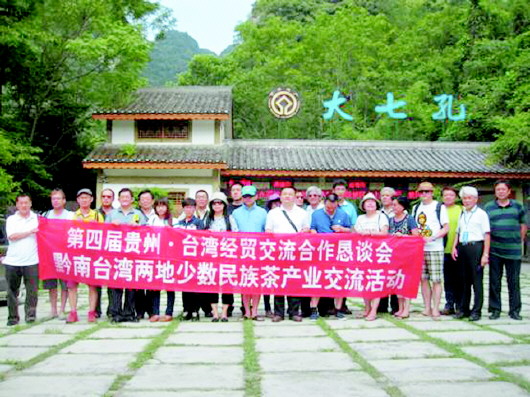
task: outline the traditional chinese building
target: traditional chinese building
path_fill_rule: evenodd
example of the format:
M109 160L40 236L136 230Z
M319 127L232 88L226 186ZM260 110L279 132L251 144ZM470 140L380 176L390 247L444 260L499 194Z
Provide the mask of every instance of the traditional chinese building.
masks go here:
M130 104L122 108L99 110L92 117L107 121L108 141L94 150L83 162L84 167L98 170L98 196L102 188L109 187L117 191L123 187L160 187L168 191L171 199L177 202L201 189L210 192L228 188L235 180L258 186L260 197L264 198L288 185L302 190L313 184L329 190L334 179L341 178L348 180L351 198L358 199L368 191L377 191L384 186L390 186L412 198L416 197L415 188L419 181L427 179L438 185L451 185L471 182L480 189L483 200L492 195L492 182L499 178L507 178L513 181L516 198L522 200L530 194L530 167L511 169L486 162L488 143L446 142L353 141L297 140L252 140L232 139L232 96L230 87L187 87L139 90Z

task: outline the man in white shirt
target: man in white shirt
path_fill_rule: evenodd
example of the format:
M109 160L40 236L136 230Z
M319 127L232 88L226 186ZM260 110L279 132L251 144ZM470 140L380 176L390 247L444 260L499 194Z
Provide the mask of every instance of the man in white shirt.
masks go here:
M422 273L421 286L425 309L422 314L426 316L430 316L434 319L438 320L440 316L439 306L441 297L442 287L444 248L443 238L447 233L449 229L449 222L445 206L433 199L434 186L429 182L421 182L417 189L420 194L421 203L413 208L413 214L420 230L420 234L424 239L425 243L424 252L424 261Z
M49 298L51 306L51 317L65 319L65 309L68 297L67 285L66 281L54 279L43 280L43 288L49 290ZM45 213L45 217L49 219L54 219L73 220L73 213L65 209L66 201L65 194L62 189L56 188L51 193L51 199L52 209ZM61 305L59 311L57 310L58 296L58 284L61 284Z
M265 231L269 233L292 233L309 232L309 225L306 211L295 205L295 198L296 190L291 187L285 187L281 192L280 196L281 206L271 210L267 215ZM296 297L287 297L289 318L294 321L299 322L303 320L300 314L300 298ZM274 301L274 313L273 322L278 322L284 320L285 312L285 296L275 296Z
M38 258L36 234L38 231L38 217L31 209L32 204L30 196L26 194L17 195L16 202L16 206L17 210L15 214L7 218L6 225L6 233L9 243L6 256L3 261L5 268L5 275L8 286L8 293L7 297L8 305L8 318L7 325L12 326L17 325L20 320L18 310L18 298L21 281L23 278L26 291L25 310L25 319L26 323L33 323L36 319L36 308L38 300Z
M458 261L459 274L456 291L456 313L454 317L458 319L469 316L469 321L480 321L483 302L483 270L489 261L490 239L490 225L489 218L486 212L477 206L478 192L476 188L469 186L463 186L459 193L463 203L464 209L459 218L456 237L453 245L452 254L453 259ZM473 306L470 311L471 288L473 288L474 296Z

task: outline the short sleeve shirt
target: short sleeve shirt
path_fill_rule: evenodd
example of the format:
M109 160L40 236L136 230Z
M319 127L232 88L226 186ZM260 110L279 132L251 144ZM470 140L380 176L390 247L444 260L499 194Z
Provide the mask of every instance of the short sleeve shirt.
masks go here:
M53 209L45 213L45 217L48 219L54 219L71 220L73 219L74 213L65 209L64 208L60 214L56 214Z
M351 227L350 218L341 208L337 208L332 217L326 212L324 207L313 212L311 220L311 230L315 230L317 233L334 233L332 226L338 225L349 228Z
M380 232L384 227L389 225L388 217L384 214L378 211L376 216L370 217L364 214L359 216L355 225L355 231L360 233L363 232L373 232L371 233Z
M526 222L526 216L524 208L520 203L514 200L510 200L508 205L504 207L499 206L496 200L486 203L484 208L490 219L491 235L491 240L490 253L499 257L517 260L522 258L522 244L520 232L521 225Z
M105 222L111 223L115 221L118 221L123 224L133 224L146 225L146 217L137 209L131 208L127 211L124 211L121 207L111 211L105 218Z
M305 210L295 205L291 210L286 210L283 206L274 208L267 214L265 230L269 230L275 233L296 233L305 228L310 228ZM283 212L284 210L296 227L296 230L291 224Z
M6 255L2 263L6 265L15 266L25 266L36 265L39 261L37 249L37 242L35 234L32 234L27 237L13 241L10 240ZM6 234L8 238L13 234L27 232L38 227L38 217L34 212L30 212L30 214L27 218L20 216L18 210L15 214L8 217L6 223Z
M251 207L248 207L244 205L240 207L233 211L232 215L235 221L240 232L262 232L265 230L265 226L267 215L267 213L265 209L255 204Z
M430 204L426 205L422 203L419 204L417 209L415 212L415 219L420 230L420 235L423 237L432 237L438 235L443 226L444 225L449 223L446 207L443 204L440 209L440 220L437 215L436 210L438 202L433 200ZM443 238L437 238L436 240L426 243L424 249L426 251L444 251Z
M467 232L467 242L479 241L483 241L486 233L490 233L490 222L487 213L476 205L471 211L463 210L459 219L457 230L460 242L465 242L466 234Z

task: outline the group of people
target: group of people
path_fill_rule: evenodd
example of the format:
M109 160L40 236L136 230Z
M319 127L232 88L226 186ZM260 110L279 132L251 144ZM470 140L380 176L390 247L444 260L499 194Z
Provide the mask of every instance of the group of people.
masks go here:
M501 310L501 278L506 268L509 296L509 317L520 321L521 299L519 281L522 253L522 243L527 231L524 207L510 197L511 189L509 181L501 180L494 183L495 199L478 208L478 190L466 185L458 191L452 187L442 188L442 203L433 199L434 187L430 182L421 182L418 187L420 202L413 207L406 197L397 197L394 188L384 187L379 193L380 199L370 192L361 199L359 207L363 214L358 215L357 207L345 198L348 187L346 180L335 180L327 196L318 186L311 186L304 193L288 186L271 196L263 208L257 204L258 193L255 186L235 183L230 188L231 201L223 192L214 192L210 198L205 190L196 191L195 198L186 198L182 203L183 212L177 217L173 217L167 197L156 199L149 189L138 194L138 208L134 208L134 197L131 189L123 188L118 193L119 208L113 208L114 192L110 188L101 191L101 208L92 210L94 197L90 189L81 189L77 194L78 211L73 212L66 210L66 196L60 188L51 192L52 209L43 214L45 218L159 226L227 232L306 233L355 233L371 235L416 235L424 238L424 261L421 279L421 290L424 303L423 315L438 319L442 314L475 321L481 318L483 302L483 271L486 264L490 266L489 310L491 319L499 318ZM31 198L24 193L16 198L16 213L7 219L6 228L9 245L4 261L8 290L8 325L19 324L18 295L22 279L26 287L25 322L35 322L38 296L38 261L36 237L38 230L38 217L31 209ZM108 288L109 306L106 313L112 322L138 321L147 315L150 322L173 320L175 291L167 291L167 303L164 316L160 314L160 291ZM265 316L277 323L287 318L299 322L305 317L315 320L324 315L332 315L341 320L351 313L343 298L275 296L271 308L270 296L264 295ZM234 294L222 294L219 310L219 294L213 293L182 292L183 320L198 321L200 309L213 322L227 322L234 309ZM70 324L79 321L77 310L77 282L45 279L43 286L48 290L52 317L65 318ZM396 318L404 319L410 316L410 299L398 296L365 299L363 317L368 321L376 320L378 313L390 311ZM258 313L261 296L243 294L241 310L245 319L264 321ZM101 286L89 285L89 301L88 322L95 322L101 315ZM443 280L446 302L445 307L440 311ZM456 204L457 194L462 199L462 205ZM71 308L65 315L67 300ZM470 307L472 292L475 299Z

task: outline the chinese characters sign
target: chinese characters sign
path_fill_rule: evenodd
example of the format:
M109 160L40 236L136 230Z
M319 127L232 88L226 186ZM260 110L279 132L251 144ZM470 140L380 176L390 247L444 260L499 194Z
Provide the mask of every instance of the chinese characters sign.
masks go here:
M224 233L143 226L117 225L41 219L38 234L39 258L39 272L41 279L60 278L90 284L122 288L237 293L335 297L342 296L376 297L396 294L416 298L421 272L423 253L423 239L416 237L374 236L370 237L353 234L302 234Z
M438 104L439 110L431 115L433 120L445 121L443 120L460 121L465 120L466 116L466 109L464 105L460 104L458 113L453 115L453 95L442 94L434 97L434 101ZM407 119L408 114L398 109L405 107L407 102L403 100L395 101L393 92L388 92L386 96L386 103L375 106L374 111L379 114L385 114L392 119ZM350 99L343 96L337 89L330 100L323 101L323 106L327 109L323 116L324 120L330 120L336 113L345 120L353 121L353 117L340 108Z

